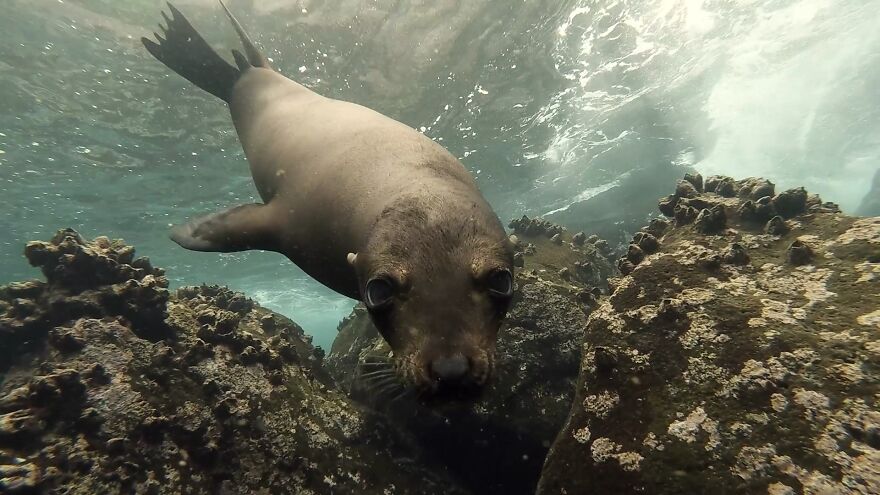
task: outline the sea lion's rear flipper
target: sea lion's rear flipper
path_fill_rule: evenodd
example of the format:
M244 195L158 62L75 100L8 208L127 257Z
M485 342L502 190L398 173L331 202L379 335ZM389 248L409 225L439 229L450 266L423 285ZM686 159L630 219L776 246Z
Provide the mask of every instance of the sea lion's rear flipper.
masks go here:
M170 236L172 240L184 248L197 251L220 252L231 252L255 249L275 251L278 245L275 231L277 227L273 221L271 207L267 205L257 204L249 204L235 207L196 218L186 224L173 227Z
M218 0L236 31L245 50L246 57L237 51L233 49L233 55L239 68L243 70L250 66L256 67L271 68L268 60L256 47L239 22L224 4L222 0Z
M168 67L200 88L228 102L231 97L233 87L241 72L217 54L198 33L180 11L168 3L171 14L170 18L163 11L162 15L168 27L160 26L166 38L154 33L158 43L146 38L141 38L142 43L151 54Z

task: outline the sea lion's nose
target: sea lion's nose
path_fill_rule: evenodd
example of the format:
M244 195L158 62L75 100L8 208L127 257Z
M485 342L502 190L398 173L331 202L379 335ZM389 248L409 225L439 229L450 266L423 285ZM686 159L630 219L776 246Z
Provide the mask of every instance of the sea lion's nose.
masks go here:
M448 383L461 381L467 374L470 368L469 360L461 354L457 354L449 357L443 357L435 359L431 362L430 369L432 375L435 380Z

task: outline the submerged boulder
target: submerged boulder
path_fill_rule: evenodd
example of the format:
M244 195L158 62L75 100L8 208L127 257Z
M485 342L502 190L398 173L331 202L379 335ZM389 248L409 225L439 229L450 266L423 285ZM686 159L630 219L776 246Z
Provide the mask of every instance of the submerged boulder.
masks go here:
M365 309L361 305L342 323L327 359L330 372L352 396L367 405L381 409L414 436L432 455L433 462L448 469L474 493L533 494L544 458L570 407L579 365L580 347L588 315L615 270L607 258L607 243L580 233L571 234L561 227L545 220L524 217L511 223L515 249L524 266L517 270L514 303L498 337L495 375L490 387L472 409L428 409L407 396L397 397L371 380L372 366L391 352L372 324Z
M220 287L187 287L170 296L161 271L133 258L133 248L102 237L88 243L72 230L61 231L51 242L28 244L28 258L45 272L48 281L13 284L0 288L0 334L3 365L0 377L0 493L202 493L206 494L295 493L466 493L444 474L424 468L424 463L400 461L420 458L394 425L382 417L362 411L338 390L323 367L322 359L301 328L288 319L264 309L244 296Z
M546 460L538 491L542 494L616 493L684 494L703 493L880 493L880 218L859 219L840 214L836 207L798 189L775 195L771 182L761 179L738 181L714 176L705 182L706 193L678 200L727 221L712 226L677 221L663 233L655 253L625 260L632 265L627 275L611 281L612 292L590 315L582 348L581 369L572 409ZM786 228L766 228L767 215L778 215ZM767 205L768 212L757 211L754 205Z

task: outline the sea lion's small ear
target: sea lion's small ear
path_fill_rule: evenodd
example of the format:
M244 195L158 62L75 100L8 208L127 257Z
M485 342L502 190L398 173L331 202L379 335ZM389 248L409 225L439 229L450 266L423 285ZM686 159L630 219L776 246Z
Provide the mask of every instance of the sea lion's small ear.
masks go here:
M348 253L347 256L347 262L352 266L354 266L356 262L357 258L357 254L355 253Z

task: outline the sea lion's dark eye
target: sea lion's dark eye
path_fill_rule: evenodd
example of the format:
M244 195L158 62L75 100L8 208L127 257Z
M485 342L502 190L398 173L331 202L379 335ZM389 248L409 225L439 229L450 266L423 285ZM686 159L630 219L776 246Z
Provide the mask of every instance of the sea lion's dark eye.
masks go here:
M386 277L378 277L372 279L367 283L364 295L364 302L368 309L374 310L386 307L392 302L394 290L394 284Z
M508 298L512 296L513 292L513 280L511 272L507 269L501 268L502 269L497 269L490 273L487 279L487 286L491 295L497 297Z

